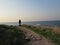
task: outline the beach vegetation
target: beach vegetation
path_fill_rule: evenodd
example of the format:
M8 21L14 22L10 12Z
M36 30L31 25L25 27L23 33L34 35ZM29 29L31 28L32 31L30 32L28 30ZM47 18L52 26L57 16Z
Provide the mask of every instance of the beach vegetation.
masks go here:
M17 26L10 26L4 25L0 25L0 45L25 45L27 42L25 38L25 33L24 35L23 31L20 31L22 30L15 27Z
M56 33L52 31L51 30L51 29L44 28L40 29L41 28L36 28L35 26L25 25L21 25L23 26L30 29L35 32L45 37L57 45L60 45L60 34Z

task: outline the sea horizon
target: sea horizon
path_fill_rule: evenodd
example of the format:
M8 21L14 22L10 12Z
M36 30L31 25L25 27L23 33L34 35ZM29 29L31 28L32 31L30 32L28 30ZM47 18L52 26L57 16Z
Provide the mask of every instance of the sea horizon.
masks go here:
M28 21L28 22L26 21L22 21L21 24L32 25L44 25L48 26L46 25L51 26L60 26L60 21L58 20L56 21ZM9 25L19 25L19 23L17 22L0 22L0 24Z

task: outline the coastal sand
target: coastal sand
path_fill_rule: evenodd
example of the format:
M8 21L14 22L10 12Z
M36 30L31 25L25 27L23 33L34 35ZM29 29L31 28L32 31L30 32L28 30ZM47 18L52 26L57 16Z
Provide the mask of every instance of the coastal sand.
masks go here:
M24 27L17 27L20 28L24 33L25 31L26 38L30 38L32 40L28 43L26 44L29 45L56 45L44 37L40 35L39 35L36 33L32 31L31 30Z

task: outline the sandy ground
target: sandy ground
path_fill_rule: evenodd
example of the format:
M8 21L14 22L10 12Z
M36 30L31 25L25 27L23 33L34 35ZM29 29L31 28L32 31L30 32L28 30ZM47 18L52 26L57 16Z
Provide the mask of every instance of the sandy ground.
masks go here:
M26 38L30 38L32 40L26 45L55 45L55 44L49 41L49 40L42 36L37 34L37 33L34 32L29 29L28 29L24 27L17 27L19 28L25 33L26 37Z

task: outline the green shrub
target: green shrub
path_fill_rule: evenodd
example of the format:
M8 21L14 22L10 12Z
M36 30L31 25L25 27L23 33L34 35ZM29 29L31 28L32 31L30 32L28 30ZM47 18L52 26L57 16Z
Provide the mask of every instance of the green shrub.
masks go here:
M27 41L25 39L25 34L19 29L18 29L14 26L1 25L0 26L0 45L23 45L27 43Z

